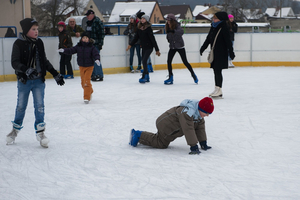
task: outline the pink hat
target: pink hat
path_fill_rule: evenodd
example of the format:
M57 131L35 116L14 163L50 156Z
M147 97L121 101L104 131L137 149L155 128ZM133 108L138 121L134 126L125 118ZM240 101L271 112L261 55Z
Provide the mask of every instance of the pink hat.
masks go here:
M228 18L234 18L234 16L230 14L229 13Z

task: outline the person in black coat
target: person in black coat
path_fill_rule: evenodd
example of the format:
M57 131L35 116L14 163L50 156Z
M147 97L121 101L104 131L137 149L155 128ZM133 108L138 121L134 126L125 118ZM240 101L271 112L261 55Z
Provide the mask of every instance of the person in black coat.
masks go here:
M226 21L230 19L228 19L228 14L225 12L217 12L213 17L213 21L209 32L204 43L203 44L200 49L200 55L202 55L204 51L208 46L210 44L212 48L216 36L219 30L220 30L219 34L217 37L214 49L213 51L214 55L214 59L212 63L211 64L211 68L213 68L214 72L215 86L215 90L209 95L212 97L222 97L222 85L223 81L222 70L228 68L228 52L229 54L231 59L233 60L235 56L230 38L229 31Z
M160 54L159 49L152 31L151 24L149 21L150 17L147 15L143 15L138 25L138 30L133 40L128 46L126 50L127 52L140 38L140 43L142 47L142 62L144 70L143 69L143 74L141 79L139 79L139 82L142 83L150 82L149 73L147 66L147 61L154 47L156 51L156 55L160 56Z
M230 35L230 39L232 42L232 47L234 44L234 36L238 29L238 25L237 24L234 20L234 16L230 14L228 16L229 20L227 21L228 23L229 31ZM228 63L229 67L233 68L234 66L230 57L230 54L228 57L229 62L228 60Z

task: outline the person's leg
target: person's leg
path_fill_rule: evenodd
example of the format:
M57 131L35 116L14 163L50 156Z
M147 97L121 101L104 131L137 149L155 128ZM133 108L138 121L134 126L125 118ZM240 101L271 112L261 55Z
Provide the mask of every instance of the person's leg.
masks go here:
M169 49L168 55L167 62L169 77L172 76L173 76L172 69L172 61L175 55L176 51L175 49Z
M154 134L150 132L143 131L141 134L139 141L139 143L145 145L150 146L156 148L164 149L168 147L170 142L166 141L159 133L155 134Z
M13 122L18 125L21 126L22 126L24 117L25 117L25 112L27 107L29 95L31 90L32 80L28 80L26 84L24 84L20 81L17 82L18 93L16 110L15 111L15 117Z
M84 91L84 100L91 100L91 95L93 92L92 84L91 83L90 78L93 71L94 66L88 67L81 67L80 65L80 69L81 83L82 87Z
M66 74L65 71L65 54L61 53L59 53L61 57L60 58L60 74L64 76Z
M184 64L190 72L193 77L194 72L192 67L187 60L187 58L185 48L181 49L176 50L179 52L179 53L182 60Z
M129 63L131 67L133 64L134 48L136 46L134 46L130 48L130 56Z
M222 69L218 69L214 68L213 71L214 69L215 84L215 86L217 86L221 88L222 88L223 77L222 74Z
M73 71L71 63L72 55L65 55L65 64L67 68L67 75L71 75L69 76L73 77Z
M143 53L141 54L143 54L142 58L143 68L144 68L143 75L148 74L149 74L147 66L147 62L153 50L154 49L143 49Z
M34 126L36 129L36 125L44 122L44 97L45 83L41 80L43 79L35 79L37 80L32 80L33 82L33 86L31 90L33 95L34 110L35 116L35 121Z
M140 50L141 49L139 44L136 44L135 46L137 54L138 60L138 67L142 66L141 65L141 59L142 61L141 57Z

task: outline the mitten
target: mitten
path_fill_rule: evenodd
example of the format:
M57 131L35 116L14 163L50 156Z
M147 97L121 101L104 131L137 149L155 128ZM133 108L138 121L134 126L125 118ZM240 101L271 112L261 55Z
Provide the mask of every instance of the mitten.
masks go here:
M203 141L201 142L200 143L201 149L205 150L205 151L209 149L211 149L211 147L209 146L207 146L207 141Z
M56 80L57 84L61 86L65 84L64 79L63 81L63 76L60 74L57 75L53 78Z
M188 154L193 155L197 154L197 155L201 153L199 150L198 145L194 145L196 146L191 146L190 148L191 152Z
M230 56L231 60L234 60L235 56L234 52L233 52L229 54L231 55Z
M33 68L30 68L26 70L26 76L30 79L32 79L38 76L38 74L37 70Z
M65 52L64 51L64 49L58 49L57 51L61 53Z
M99 66L100 66L100 62L101 61L97 60L94 62Z

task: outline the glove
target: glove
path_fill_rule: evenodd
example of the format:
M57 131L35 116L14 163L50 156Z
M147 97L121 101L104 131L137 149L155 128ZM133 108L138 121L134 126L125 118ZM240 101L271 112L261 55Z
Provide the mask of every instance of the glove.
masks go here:
M58 49L57 52L63 53L64 51L64 49Z
M101 63L100 64L100 60L96 60L95 62L99 67Z
M64 79L63 81L63 76L60 74L59 74L54 77L54 78L57 83L57 84L61 86L65 84Z
M229 54L231 55L230 56L231 60L234 60L235 56L234 52L233 52Z
M167 33L175 33L175 31L173 30L169 30L171 29L167 30Z
M205 151L209 149L211 149L211 147L209 146L207 146L207 141L203 141L201 142L200 143L201 149L205 150Z
M26 70L26 76L30 79L32 79L38 76L38 74L37 70L33 68L30 68Z
M201 152L199 150L198 145L194 145L196 146L191 146L190 148L191 152L188 154L192 155L196 155L197 154L198 156Z

